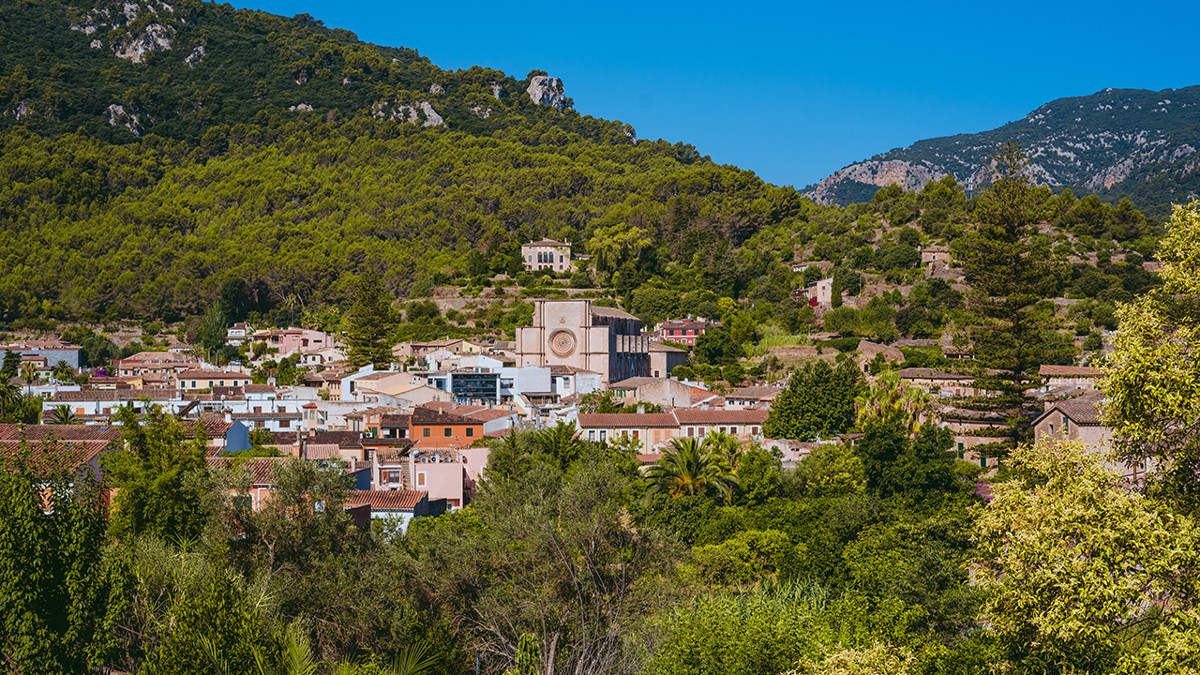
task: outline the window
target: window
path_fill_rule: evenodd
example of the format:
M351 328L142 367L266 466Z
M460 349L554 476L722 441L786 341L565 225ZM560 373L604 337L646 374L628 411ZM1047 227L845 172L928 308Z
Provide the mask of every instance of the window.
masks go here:
M694 437L695 433L695 428L693 427L688 427L687 430L687 436L690 437Z
M660 372L659 370L655 370L654 373L654 377L660 377Z
M1065 413L1061 415L1062 419L1062 423L1063 433L1065 434L1069 433L1069 429L1070 429L1069 425L1070 423L1069 419Z
M588 440L591 441L595 441L595 430L589 430L588 433Z
M192 382L191 380L191 388L197 388L197 383L194 379Z
M423 429L423 436L427 438L430 437L430 428L427 427Z
M758 435L760 429L756 426L752 426L751 429L751 434L754 435Z
M473 434L474 430L471 426L466 429L466 436L469 437L473 437Z
M957 456L960 460L964 458L964 444L960 441L957 445Z
M426 472L417 472L417 486L422 487L426 486Z
M559 257L559 262L562 263L564 262L564 258L561 254Z
M639 438L639 430L632 430L632 435L635 440Z
M220 380L219 382L219 386L223 387L225 386L225 382L224 380Z
M730 428L730 433L736 435L738 432L738 427L734 426Z
M606 439L606 431L604 430L600 430L599 435L599 440L603 443Z

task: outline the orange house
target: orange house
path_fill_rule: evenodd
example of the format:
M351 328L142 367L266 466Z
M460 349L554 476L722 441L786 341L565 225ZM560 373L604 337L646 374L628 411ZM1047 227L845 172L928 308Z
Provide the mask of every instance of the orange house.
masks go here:
M413 409L409 423L410 431L409 438L417 443L420 449L450 449L467 447L483 436L483 421L448 412L440 408L435 410L419 406Z

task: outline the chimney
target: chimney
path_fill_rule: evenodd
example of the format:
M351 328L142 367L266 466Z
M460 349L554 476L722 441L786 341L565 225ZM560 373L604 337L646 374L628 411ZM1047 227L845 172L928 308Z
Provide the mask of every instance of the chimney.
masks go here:
M645 405L640 403L637 407L637 413L640 414L644 414L645 412Z
M224 421L228 423L232 423L232 410L229 408L225 408L223 411L224 417Z

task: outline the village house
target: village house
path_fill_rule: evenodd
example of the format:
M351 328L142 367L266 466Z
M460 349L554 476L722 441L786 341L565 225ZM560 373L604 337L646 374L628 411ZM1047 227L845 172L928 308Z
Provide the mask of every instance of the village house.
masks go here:
M677 379L666 377L633 377L612 384L609 388L613 393L614 402L623 405L638 403L651 403L667 408L690 407L693 387Z
M655 338L694 347L698 338L709 330L721 326L720 322L712 322L698 318L690 319L670 320L660 323L657 328Z
M51 369L60 362L64 362L72 368L78 370L81 364L82 346L51 339L24 339L13 341L0 347L0 356L10 351L20 356L32 356L45 358L47 364Z
M194 392L201 390L211 390L217 387L243 387L252 383L249 375L245 373L227 371L197 370L182 370L176 373L179 390Z
M649 375L653 377L669 377L677 366L686 365L689 351L657 342L650 342L648 349L650 362Z
M483 437L483 421L447 411L441 408L433 409L423 406L413 408L409 422L410 426L410 438L415 441L421 450L450 449L466 447Z
M1113 449L1113 430L1103 422L1100 405L1103 401L1103 394L1094 391L1075 398L1048 403L1046 409L1033 423L1035 441L1056 440L1081 441L1087 449L1107 456ZM1127 464L1106 458L1105 465L1119 475L1124 483L1131 486L1139 486L1145 483L1146 467L1142 464Z
M345 508L354 509L365 505L369 507L371 520L384 520L395 523L403 533L411 521L420 518L441 515L447 506L445 500L430 500L427 492L410 490L378 491L351 490L347 492Z
M254 332L252 327L245 322L237 322L227 329L227 333L226 344L233 347L239 347L249 341L250 337Z
M808 301L810 305L819 306L825 308L832 308L833 292L832 294L833 282L832 276L807 285L804 289L800 289L795 292L797 298L803 301Z
M1044 388L1047 390L1060 387L1072 387L1080 389L1091 390L1095 389L1095 381L1106 373L1102 369L1087 367L1051 365L1042 365L1039 369L1039 376L1044 378Z
M571 252L571 244L548 239L522 244L521 253L526 271L535 271L547 269L557 272L566 272L573 271L574 267Z
M933 395L974 396L978 395L974 386L975 376L968 374L950 372L932 368L914 367L899 370L895 373L901 379L910 383Z
M320 331L291 327L285 329L262 330L254 332L250 337L253 343L262 343L280 357L289 356L294 353L322 349L334 346L332 337Z
M151 376L158 376L172 381L179 372L195 369L200 365L199 361L192 357L174 352L140 352L121 359L113 360L113 374L123 377L140 376L147 378Z
M724 406L726 410L769 410L772 403L781 391L782 387L762 386L738 388L724 396Z

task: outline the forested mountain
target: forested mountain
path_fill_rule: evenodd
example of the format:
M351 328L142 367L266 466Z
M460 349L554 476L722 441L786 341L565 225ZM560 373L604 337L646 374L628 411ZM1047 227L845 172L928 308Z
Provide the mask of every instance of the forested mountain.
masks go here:
M490 69L444 72L411 50L370 46L303 16L290 19L189 0L176 3L24 3L0 7L0 145L0 233L8 259L0 286L0 317L160 317L170 321L205 307L230 278L244 281L256 305L271 305L294 293L301 303L341 301L342 280L371 264L402 294L416 281L503 271L517 261L520 240L549 235L582 243L594 228L624 222L649 228L672 256L719 255L769 222L781 222L803 201L794 191L772 188L750 172L715 165L687 145L634 141L631 127L574 113L559 81L534 73L520 81Z
M868 200L877 189L894 182L907 189L918 189L927 182L950 174L970 188L987 183L985 163L999 144L1018 141L1030 156L1032 176L1041 184L1114 199L1129 197L1143 210L1160 216L1168 212L1170 203L1185 203L1200 193L1200 85L1176 90L1107 89L1089 96L1062 98L1043 105L1019 120L990 131L923 140L908 147L894 149L841 169L805 192L822 203L843 204Z

